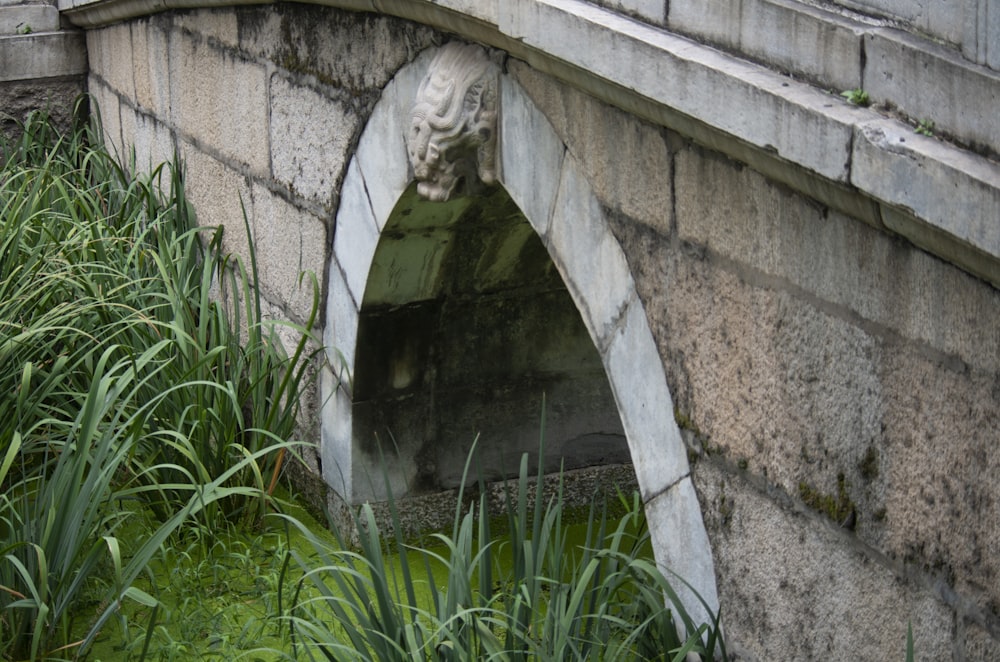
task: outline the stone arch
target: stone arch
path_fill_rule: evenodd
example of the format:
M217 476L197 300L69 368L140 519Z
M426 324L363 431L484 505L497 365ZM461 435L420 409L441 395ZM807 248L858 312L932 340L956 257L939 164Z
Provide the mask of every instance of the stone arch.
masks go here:
M686 450L673 415L673 406L662 363L623 252L611 232L601 206L574 155L570 154L544 116L514 80L503 74L499 88L499 181L541 238L577 306L606 371L623 426L645 508L657 560L688 582L714 611L718 606L712 554L690 473ZM434 55L431 48L401 70L386 87L362 135L342 185L328 279L327 319L324 340L328 355L320 386L323 404L321 452L324 480L349 501L359 492L350 468L358 450L354 439L352 413L353 380L361 306L370 269L380 237L390 215L412 180L405 139L413 99ZM708 617L700 602L688 593L685 600L693 615Z

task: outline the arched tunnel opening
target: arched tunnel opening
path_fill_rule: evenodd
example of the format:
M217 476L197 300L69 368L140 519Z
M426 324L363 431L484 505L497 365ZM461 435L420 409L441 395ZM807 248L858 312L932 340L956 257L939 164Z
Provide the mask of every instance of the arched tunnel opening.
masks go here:
M598 352L561 277L539 236L501 185L480 194L437 203L421 200L413 183L400 198L380 236L360 309L353 391L353 435L371 479L381 482L383 457L395 496L430 494L460 485L466 459L477 437L477 469L488 482L516 475L523 452L528 454L532 472L537 470L540 448L545 473L630 462L629 450L617 407ZM542 430L543 397L546 421Z

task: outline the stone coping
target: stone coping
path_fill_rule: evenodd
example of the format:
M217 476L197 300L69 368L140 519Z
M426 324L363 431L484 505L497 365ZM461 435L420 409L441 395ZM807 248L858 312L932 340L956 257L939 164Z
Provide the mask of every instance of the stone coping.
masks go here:
M82 31L71 31L65 30L0 36L0 83L29 80L85 75L88 71L88 63L85 36Z
M19 35L46 32L58 31L60 26L58 10L53 5L37 4L30 4L8 5L0 4L0 35Z
M914 133L912 127L872 110L853 106L835 95L777 72L581 0L318 0L312 4L390 15L422 23L500 49L607 102L694 139L832 207L906 239L1000 287L1000 164L950 144ZM95 27L171 9L209 8L266 2L231 0L58 0L63 15L79 27Z

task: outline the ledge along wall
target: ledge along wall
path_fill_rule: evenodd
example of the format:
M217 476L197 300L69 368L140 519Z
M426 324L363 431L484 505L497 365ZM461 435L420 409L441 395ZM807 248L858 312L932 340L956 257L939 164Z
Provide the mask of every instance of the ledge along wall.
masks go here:
M697 24L692 3L626 0L596 4L565 0L331 2L335 7L287 4L158 12L138 1L66 1L63 17L87 28L90 82L110 142L142 166L182 155L190 194L203 224L225 223L227 249L246 254L242 201L259 254L262 292L273 318L302 321L311 298L297 274L312 270L324 286L322 387L306 409L323 447L312 468L349 499L365 498L350 470L360 455L350 388L368 335L361 337L372 264L412 181L403 139L413 94L437 46L454 37L489 45L501 66L500 185L539 237L583 321L611 390L647 510L657 554L722 610L729 638L742 659L895 659L903 655L907 625L912 624L919 658L986 661L1000 657L1000 258L1000 167L990 158L999 151L992 18L972 2L962 5L982 20L957 43L927 41L886 1L883 18L775 2L717 3L717 22ZM863 87L871 91L876 108L853 107L836 92ZM934 118L937 138L916 134L914 119ZM757 24L781 36L754 42Z

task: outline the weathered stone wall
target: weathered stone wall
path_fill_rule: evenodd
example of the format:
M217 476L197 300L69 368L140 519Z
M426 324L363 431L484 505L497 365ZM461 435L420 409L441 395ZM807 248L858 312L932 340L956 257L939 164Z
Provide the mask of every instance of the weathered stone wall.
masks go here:
M994 478L1000 466L997 444L1000 410L1000 291L911 245L784 188L746 166L705 149L676 134L645 124L516 63L509 69L543 111L592 180L627 256L667 370L678 418L696 452L693 473L715 558L722 604L731 636L753 657L764 659L890 659L902 654L908 622L912 622L920 655L932 659L995 659L1000 653L1000 566L1000 494Z
M890 234L765 176L751 158L742 163L685 136L609 106L515 59L506 60L506 75L523 89L559 137L555 151L580 168L626 257L674 395L675 415L691 447L692 475L711 545L729 639L749 659L897 659L903 655L907 622L912 624L920 658L988 661L1000 657L1000 487L996 485L1000 407L1000 295L994 287ZM379 97L395 73L442 37L426 28L392 18L303 6L274 6L161 14L88 31L92 92L99 104L109 140L142 167L179 153L187 167L187 188L203 223L225 223L228 249L245 254L244 207L261 263L261 289L272 317L303 321L312 297L297 275L310 270L325 284L347 165ZM535 180L541 204L561 181ZM372 196L368 209L395 204ZM620 2L636 14L644 4ZM350 264L350 245L337 259Z

